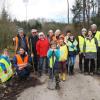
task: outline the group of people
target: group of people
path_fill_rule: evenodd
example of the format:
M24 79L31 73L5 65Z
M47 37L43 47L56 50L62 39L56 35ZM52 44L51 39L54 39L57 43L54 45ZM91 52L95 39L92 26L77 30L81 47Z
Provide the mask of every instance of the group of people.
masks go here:
M85 74L86 75L93 75L94 73L99 71L100 65L99 58L100 60L100 32L98 31L97 30L97 25L93 23L88 31L86 28L82 28L81 33L76 37L72 34L70 30L66 31L65 35L64 33L62 33L58 28L54 33L52 29L48 31L48 34L44 34L43 32L37 33L39 32L35 29L33 29L31 30L31 34L28 38L24 32L22 28L21 27L18 31L18 34L13 39L13 40L15 44L15 55L12 61L13 61L13 65L17 74L18 75L20 79L26 79L29 75L31 70L29 69L33 66L34 71L40 78L44 73L47 75L49 75L49 79L51 80L55 80L56 85L55 86L56 89L59 88L59 84L60 80L65 81L66 79L67 74L70 75L74 75L74 67L76 59L76 55L79 55L79 66L80 72ZM13 70L10 70L11 73L9 77L6 75L4 74L8 73L7 71L9 65L10 69L12 65L11 64L9 59L7 51L9 50L4 50L4 52L3 56L0 57L0 78L2 82L4 82L9 79L13 74Z

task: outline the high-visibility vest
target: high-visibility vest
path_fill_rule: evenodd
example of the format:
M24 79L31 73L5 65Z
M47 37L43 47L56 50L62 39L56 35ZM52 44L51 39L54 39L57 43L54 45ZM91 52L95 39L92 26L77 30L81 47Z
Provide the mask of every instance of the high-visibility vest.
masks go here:
M56 58L55 57L54 55L54 60L51 55L49 62L50 69L51 68L53 68L55 63Z
M16 55L17 63L19 65L27 64L28 62L28 55L25 56L23 60L19 54Z
M62 45L64 46L60 46L60 56L59 61L66 61L68 56L68 49L66 45Z
M96 43L95 42L95 38L94 38L90 40L85 38L86 47L85 51L86 53L91 52L97 52Z
M73 43L72 42L68 40L67 44L68 46L69 51L77 51L77 45L78 43L75 39ZM74 45L76 47L73 48L70 46Z
M81 36L78 36L79 42L79 48L81 53L83 53L83 49L85 38Z
M98 47L100 47L100 31L97 31L95 35L96 40L97 38L98 43Z
M13 75L14 74L11 66L12 66L12 64L8 62L7 61L6 59L2 58L0 60L1 65L0 68L0 78L1 82L5 82L10 79ZM4 72L2 68L2 64L4 64L6 69L7 73Z

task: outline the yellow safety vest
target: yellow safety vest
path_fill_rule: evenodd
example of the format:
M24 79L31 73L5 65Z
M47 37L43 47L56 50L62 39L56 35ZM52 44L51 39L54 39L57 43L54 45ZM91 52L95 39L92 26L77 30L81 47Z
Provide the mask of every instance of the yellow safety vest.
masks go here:
M86 47L85 51L86 53L91 52L97 52L96 44L95 43L95 39L93 38L92 40L86 39L85 38Z
M59 61L66 61L68 56L68 50L66 45L62 45L64 46L60 46L60 56Z
M52 67L53 69L54 65L56 59L54 55L54 63L52 57L51 56L49 64L51 65L49 65L51 69Z
M67 42L67 44L69 51L77 51L77 47L78 43L75 39L73 43L70 41ZM76 47L73 48L70 46L74 45Z
M83 49L85 38L81 36L78 36L79 42L79 48L81 53L83 53Z
M3 58L1 58L0 63L3 63L5 65L7 72L8 73L4 73L4 71L3 71L1 66L0 68L0 78L1 82L5 82L10 79L13 75L13 71L11 67L12 66L11 62L10 64Z
M98 42L98 46L100 47L100 31L97 31L95 35L95 39L96 38Z

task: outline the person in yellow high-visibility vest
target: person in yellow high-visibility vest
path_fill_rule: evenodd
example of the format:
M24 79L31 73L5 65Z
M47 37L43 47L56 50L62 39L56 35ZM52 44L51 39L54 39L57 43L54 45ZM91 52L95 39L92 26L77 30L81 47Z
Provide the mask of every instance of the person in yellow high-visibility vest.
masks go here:
M13 75L12 65L9 58L8 54L8 50L6 49L4 49L4 51L3 55L0 56L0 81L3 83L9 80Z
M81 31L81 35L78 36L78 41L79 55L79 66L81 74L83 71L83 65L86 66L83 64L86 64L81 62L84 60L85 63L85 60L83 49L84 44L87 31L86 27L85 29L84 27Z
M91 30L93 34L93 36L97 39L98 43L97 56L97 67L96 72L98 73L100 70L100 31L97 30L97 25L96 24L92 24L91 26Z
M66 63L68 59L68 50L67 46L64 42L64 37L65 36L61 35L59 37L59 44L60 54L59 63L60 73L60 77L62 81L65 81L66 80L67 72Z
M74 75L74 68L77 52L78 54L78 47L77 49L78 43L75 37L71 34L69 38L67 43L68 49L68 55L69 53L68 58L68 71L69 75Z
M98 48L98 42L97 42L97 39L93 35L92 32L90 31L88 33L87 37L85 38L85 43L84 43L84 52L85 52L85 66L84 66L84 72L85 72L85 74L90 74L90 75L93 75L95 71L95 60L97 58L97 48ZM89 62L90 62L90 66L89 66ZM90 68L89 68L90 67Z

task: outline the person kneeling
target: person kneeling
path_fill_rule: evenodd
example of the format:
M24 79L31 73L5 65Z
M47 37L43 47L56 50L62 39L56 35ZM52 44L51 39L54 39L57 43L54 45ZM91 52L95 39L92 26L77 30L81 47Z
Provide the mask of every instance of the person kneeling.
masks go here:
M12 78L14 73L13 73L11 61L10 61L8 49L4 49L3 53L0 57L0 82L4 83L11 79Z
M26 54L24 49L22 48L19 49L19 54L16 54L13 59L14 66L16 69L17 75L18 75L20 79L25 79L29 76L30 72L30 63L29 65L30 60L29 56Z

